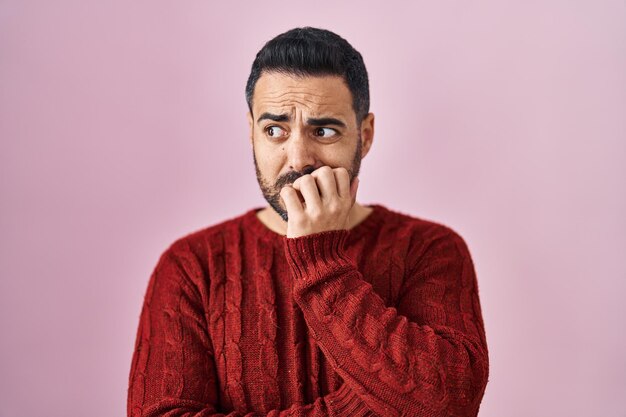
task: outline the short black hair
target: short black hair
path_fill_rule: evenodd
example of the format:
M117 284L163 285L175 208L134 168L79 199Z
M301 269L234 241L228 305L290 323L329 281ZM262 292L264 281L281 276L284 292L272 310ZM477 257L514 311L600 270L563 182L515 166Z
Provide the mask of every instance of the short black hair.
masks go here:
M331 31L307 26L300 28L295 28L281 34L268 41L257 54L252 66L246 86L245 94L249 110L252 115L252 100L255 86L263 71L297 75L299 76L336 75L342 76L352 95L353 106L358 127L369 111L369 85L367 71L361 54L355 49L342 37Z

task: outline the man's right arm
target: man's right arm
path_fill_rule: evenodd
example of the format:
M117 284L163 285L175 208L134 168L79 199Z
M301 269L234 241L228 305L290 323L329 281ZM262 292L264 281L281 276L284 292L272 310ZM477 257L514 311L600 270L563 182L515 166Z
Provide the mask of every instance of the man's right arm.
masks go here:
M127 412L129 417L163 417L167 416L186 417L251 417L266 416L270 417L303 416L375 416L352 390L345 383L337 390L306 405L296 405L284 410L271 410L266 413L247 412L243 413L234 411L226 414L219 410L218 385L212 346L207 330L206 322L198 290L170 253L166 251L150 277L141 312L129 378Z

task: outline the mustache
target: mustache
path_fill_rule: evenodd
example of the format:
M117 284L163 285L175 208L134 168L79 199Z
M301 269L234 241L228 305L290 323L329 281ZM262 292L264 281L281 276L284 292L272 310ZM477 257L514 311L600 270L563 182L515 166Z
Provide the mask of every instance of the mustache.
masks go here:
M311 174L317 168L312 167L308 167L301 172L295 171L291 171L279 177L276 181L275 187L279 190L286 185L291 184L296 180L304 175Z

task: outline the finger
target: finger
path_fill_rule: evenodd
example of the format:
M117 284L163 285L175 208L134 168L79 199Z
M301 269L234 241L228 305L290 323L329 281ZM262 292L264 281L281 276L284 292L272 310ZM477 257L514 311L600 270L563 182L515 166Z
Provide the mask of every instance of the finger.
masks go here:
M297 191L296 192L296 193L300 202L300 203L304 203L305 201L300 191L300 184L298 180L296 180L291 184L285 186L290 186Z
M333 169L328 166L324 166L309 174L314 177L321 195L321 199L327 201L338 197L338 193L337 186Z
M302 203L300 201L297 195L297 191L293 188L288 185L281 189L280 196L282 199L288 212L288 214L292 215L295 213L302 213L303 211Z
M306 208L319 208L321 204L321 201L315 178L308 174L297 179L293 184L293 188L299 191L303 196Z
M347 169L341 167L333 169L334 174L338 192L341 198L350 198L351 194L350 174L348 173Z

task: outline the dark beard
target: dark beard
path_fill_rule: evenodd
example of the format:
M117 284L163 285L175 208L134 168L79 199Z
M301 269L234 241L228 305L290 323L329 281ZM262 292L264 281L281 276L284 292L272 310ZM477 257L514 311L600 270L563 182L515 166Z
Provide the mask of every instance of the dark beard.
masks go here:
M308 167L301 172L291 171L279 177L272 187L263 179L258 166L253 146L253 157L257 179L263 195L265 199L274 210L286 223L288 220L287 210L281 206L280 191L285 185L292 184L295 180L304 175L309 174L317 169L313 167ZM348 169L351 184L354 178L358 176L360 170L362 149L361 136L359 131L356 151L350 169Z

